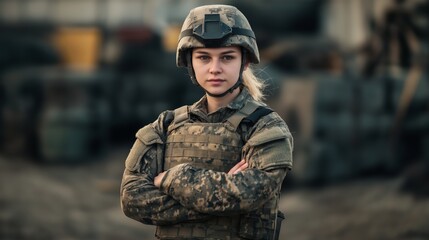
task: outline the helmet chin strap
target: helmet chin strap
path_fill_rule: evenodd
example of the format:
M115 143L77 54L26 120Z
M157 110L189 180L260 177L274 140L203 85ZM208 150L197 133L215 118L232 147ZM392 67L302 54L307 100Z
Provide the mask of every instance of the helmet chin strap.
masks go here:
M231 93L236 89L242 85L242 81L241 76L240 76L236 83L230 88L224 92L220 94L213 94L208 91L204 89L207 95L212 96L210 97L220 98L225 96L226 95Z
M231 93L236 89L240 87L243 83L242 76L246 62L246 52L243 48L242 53L242 58L240 70L239 77L236 83L230 88L224 92L220 94L213 94L208 91L202 87L200 86L206 93L208 95L211 97L220 98L226 96L226 95ZM188 72L189 74L193 83L197 85L199 85L196 79L194 71L192 65L191 53L187 53Z

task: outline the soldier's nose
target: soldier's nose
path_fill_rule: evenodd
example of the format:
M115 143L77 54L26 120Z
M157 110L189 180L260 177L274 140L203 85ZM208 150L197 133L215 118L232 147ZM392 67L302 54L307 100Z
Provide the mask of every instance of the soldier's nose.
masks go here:
M209 73L216 74L221 72L221 68L220 63L218 60L213 60L215 61L212 61L209 71L211 72Z

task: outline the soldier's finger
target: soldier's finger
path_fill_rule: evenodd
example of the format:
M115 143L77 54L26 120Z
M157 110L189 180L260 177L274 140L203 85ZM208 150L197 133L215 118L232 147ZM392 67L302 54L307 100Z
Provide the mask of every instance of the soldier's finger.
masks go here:
M236 170L235 170L233 174L237 174L237 173L242 171L246 169L247 169L248 165L248 163L246 163L242 165Z
M245 164L244 158L243 160L242 160L239 162L229 170L228 174L232 174L244 164Z

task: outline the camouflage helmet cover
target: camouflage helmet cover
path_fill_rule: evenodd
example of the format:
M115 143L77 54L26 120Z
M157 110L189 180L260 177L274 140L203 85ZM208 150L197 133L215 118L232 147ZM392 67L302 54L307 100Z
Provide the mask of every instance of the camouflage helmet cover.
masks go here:
M243 34L239 32L234 32L220 36L223 40L213 47L241 46L247 49L249 60L252 63L259 63L259 53L257 45L253 32L249 23L245 16L235 7L227 5L205 5L207 6L202 6L192 9L186 18L182 26L181 33L179 37L179 41L176 54L176 63L178 67L186 67L186 52L190 49L198 47L208 47L207 41L198 37L199 33L196 33L196 29L200 29L204 34L203 26L207 21L208 16L214 15L219 18L220 23L218 23L228 29L241 30L249 32L252 34ZM193 34L184 35L185 32L190 32ZM253 35L252 37L248 35Z

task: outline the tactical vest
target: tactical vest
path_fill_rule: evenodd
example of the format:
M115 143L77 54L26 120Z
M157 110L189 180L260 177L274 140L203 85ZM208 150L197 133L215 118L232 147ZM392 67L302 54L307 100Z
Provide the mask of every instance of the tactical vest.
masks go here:
M227 172L237 163L241 160L242 148L244 144L243 138L237 131L242 121L250 116L256 122L261 117L272 111L267 108L257 105L254 101L249 101L245 106L223 122L217 123L213 123L191 122L189 118L189 111L187 105L175 110L173 122L168 126L165 153L164 169L166 170L182 163L189 163L194 166L200 168L211 169L216 171ZM276 213L272 216L271 211L277 211L277 202L269 201L263 209L248 214L242 215L222 217L214 217L210 220L198 223L184 223L167 226L158 226L156 232L156 236L161 239L241 239L245 238L258 239L271 239L274 233ZM257 114L250 115L261 108L263 109ZM260 228L269 233L261 234Z

